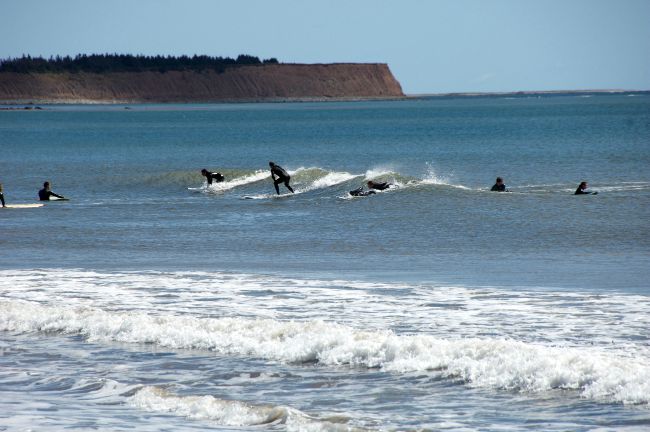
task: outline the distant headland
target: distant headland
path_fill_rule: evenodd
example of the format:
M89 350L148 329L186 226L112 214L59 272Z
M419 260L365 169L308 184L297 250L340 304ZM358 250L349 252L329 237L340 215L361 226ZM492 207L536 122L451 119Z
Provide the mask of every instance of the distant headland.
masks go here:
M404 97L401 87L386 64L367 63L299 64L280 63L274 58L263 60L253 56L241 55L236 58L201 56L139 56L115 54L100 55L79 55L75 57L56 57L47 59L27 56L0 61L0 104L63 103L82 104L105 103L179 103L320 100L391 99Z

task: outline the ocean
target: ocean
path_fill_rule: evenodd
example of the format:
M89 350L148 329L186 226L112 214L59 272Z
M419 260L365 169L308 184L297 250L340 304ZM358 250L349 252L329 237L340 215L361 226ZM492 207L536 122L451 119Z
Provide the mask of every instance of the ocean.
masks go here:
M520 97L424 98L389 101L159 105L48 105L42 110L0 111L0 179L7 204L34 204L44 181L70 201L48 202L40 208L0 208L0 430L267 430L278 431L419 430L546 431L649 430L650 422L650 95L630 93ZM277 197L267 167L272 160L290 172L293 195L282 184ZM370 180L392 182L392 188L364 198L348 194ZM227 181L207 186L200 169L223 173ZM497 176L502 176L510 192L489 192ZM597 195L573 195L581 180Z

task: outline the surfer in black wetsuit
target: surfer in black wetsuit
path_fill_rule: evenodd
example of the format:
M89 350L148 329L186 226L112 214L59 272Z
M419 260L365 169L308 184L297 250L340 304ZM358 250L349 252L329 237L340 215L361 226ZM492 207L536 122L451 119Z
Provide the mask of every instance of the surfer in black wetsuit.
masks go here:
M273 162L269 162L271 172L271 176L274 182L274 186L276 191L278 195L280 194L279 189L279 184L283 183L292 194L294 191L289 184L290 180L290 175L281 167Z
M201 174L206 177L208 185L212 184L213 180L218 183L224 181L225 177L220 173L219 172L215 173L210 172L206 169L201 169Z
M379 182L369 181L368 180L367 185L369 189L384 190L389 188L389 187L393 185L387 182Z
M1 183L0 186L0 201L2 205L3 208L6 207L5 201L3 193L3 187Z
M495 184L492 186L491 191L502 192L509 192L506 187L501 177L497 177L496 180Z
M349 191L349 195L357 197L362 196L368 196L377 193L373 190L368 190L364 191L362 186L352 191Z
M587 182L583 181L579 185L574 194L574 195L591 194L597 194L597 192L593 192L588 190L588 186Z
M66 198L51 191L50 188L50 183L48 182L44 182L43 187L43 189L39 190L38 194L41 201L49 201L51 196L61 199L66 199Z

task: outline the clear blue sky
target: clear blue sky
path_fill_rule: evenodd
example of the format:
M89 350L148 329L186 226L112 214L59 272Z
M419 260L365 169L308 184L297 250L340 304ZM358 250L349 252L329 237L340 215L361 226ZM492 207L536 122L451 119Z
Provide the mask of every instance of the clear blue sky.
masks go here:
M177 0L0 0L0 58L29 55L74 55L79 53L186 54L233 56L244 53L264 58L275 57L282 62L311 63L344 62L387 62L407 94L426 93L574 89L650 89L650 0L320 0Z

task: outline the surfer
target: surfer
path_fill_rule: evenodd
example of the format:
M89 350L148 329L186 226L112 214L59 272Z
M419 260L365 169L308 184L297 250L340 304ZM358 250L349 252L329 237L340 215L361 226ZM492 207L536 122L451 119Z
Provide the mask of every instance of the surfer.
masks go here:
M389 187L393 185L387 182L379 182L369 181L368 180L367 185L369 189L384 190L389 188Z
M373 190L368 190L364 191L362 186L352 191L349 191L349 195L357 197L362 196L368 196L377 193Z
M51 191L50 188L50 183L46 181L43 185L43 189L39 190L38 194L41 201L49 201L52 196L57 198L60 199L66 199L66 198Z
M597 194L597 192L593 192L588 190L588 184L586 181L582 181L577 188L574 194L574 195L589 194Z
M274 186L276 191L278 195L280 194L279 189L279 184L283 183L292 194L294 191L289 184L290 180L290 176L283 168L271 161L269 164L271 172L271 176L274 182Z
M219 172L215 173L210 172L206 169L205 168L201 170L201 174L206 177L208 185L212 184L213 180L218 183L224 181L225 177L220 173Z
M4 197L3 192L3 187L1 183L0 184L0 200L3 208L7 207L6 206Z
M491 191L502 192L509 192L509 191L506 187L502 178L497 176L495 184L492 186Z

